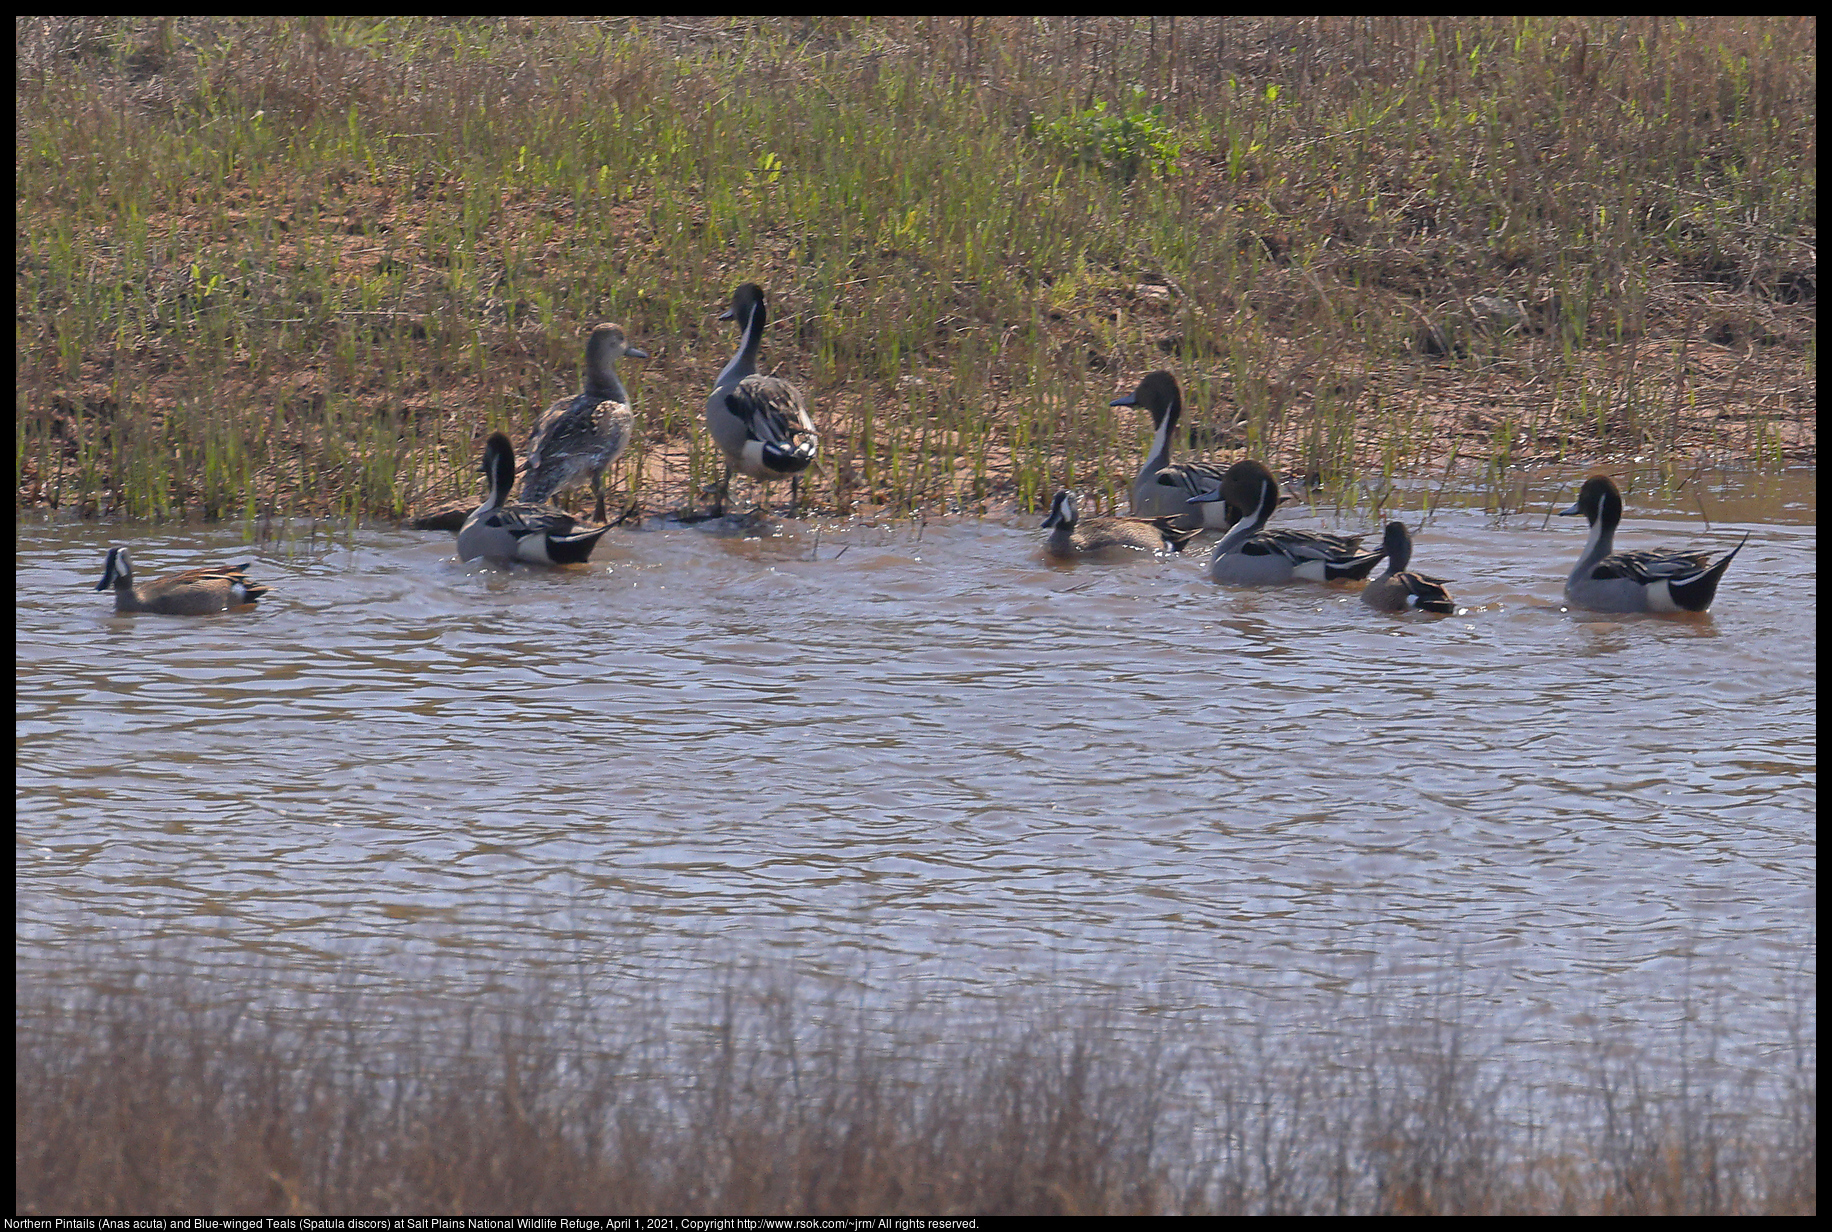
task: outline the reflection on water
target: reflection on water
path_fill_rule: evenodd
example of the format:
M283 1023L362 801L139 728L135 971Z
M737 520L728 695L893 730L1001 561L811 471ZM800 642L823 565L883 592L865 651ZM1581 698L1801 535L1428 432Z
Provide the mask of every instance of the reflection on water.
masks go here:
M1038 515L917 527L792 526L761 540L680 527L612 535L587 569L505 572L455 562L447 536L369 529L331 551L248 550L227 530L21 529L18 544L18 961L49 969L84 936L201 944L215 962L280 961L300 972L361 969L385 986L434 954L486 974L563 960L683 975L758 955L894 996L918 979L956 996L999 996L1016 985L1114 993L1146 1004L1167 986L1225 1019L1239 988L1278 989L1300 1007L1360 962L1457 961L1546 1042L1582 1033L1597 1016L1660 1021L1705 994L1724 1005L1733 1041L1758 1049L1782 1030L1781 977L1804 966L1814 907L1814 530L1811 504L1714 524L1632 503L1622 545L1715 547L1753 529L1709 619L1599 617L1560 610L1561 585L1585 527L1444 508L1416 536L1415 567L1448 579L1465 613L1444 619L1372 613L1347 588L1220 588L1203 577L1206 553L1053 569L1039 555ZM145 577L204 561L256 558L250 576L276 591L258 609L206 619L116 617L92 588L108 541L128 543ZM1287 524L1369 529L1289 512Z

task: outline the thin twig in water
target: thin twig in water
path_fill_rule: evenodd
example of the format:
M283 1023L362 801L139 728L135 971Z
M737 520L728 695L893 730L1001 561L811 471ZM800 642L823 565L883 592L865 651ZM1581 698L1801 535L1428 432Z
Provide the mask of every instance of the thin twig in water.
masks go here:
M1556 496L1546 508L1545 516L1543 516L1541 530L1543 531L1549 528L1550 524L1550 518L1558 511L1553 507L1557 502Z
M1693 488L1695 502L1702 517L1707 531L1712 530L1712 520L1703 503L1703 485Z

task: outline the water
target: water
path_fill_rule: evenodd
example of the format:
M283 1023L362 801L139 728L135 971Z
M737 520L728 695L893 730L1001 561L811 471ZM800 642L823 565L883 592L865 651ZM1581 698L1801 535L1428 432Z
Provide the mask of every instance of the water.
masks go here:
M405 992L435 967L461 984L579 962L657 987L758 959L893 1000L919 984L937 996L995 1004L1018 988L1102 996L1229 1021L1263 1020L1268 996L1301 1016L1375 967L1401 993L1454 969L1531 1044L1558 1047L1611 1022L1657 1032L1706 1009L1735 1049L1759 1058L1783 1040L1814 939L1815 509L1811 477L1720 480L1708 494L1715 525L1631 493L1620 545L1726 549L1752 530L1709 618L1611 617L1562 610L1562 578L1584 543L1583 520L1544 517L1575 485L1511 518L1446 506L1416 536L1415 568L1450 579L1458 617L1382 616L1341 588L1218 588L1201 573L1207 554L1061 567L1042 560L1039 516L884 527L787 525L764 539L683 526L608 537L588 569L501 571L454 561L450 536L380 529L253 550L232 529L22 526L18 532L16 960L55 974L96 943L184 955L221 975L245 964L285 970L305 988L337 972ZM127 543L142 578L206 562L247 560L272 594L258 608L211 618L117 617L95 585L108 544ZM1370 530L1294 508L1280 524Z

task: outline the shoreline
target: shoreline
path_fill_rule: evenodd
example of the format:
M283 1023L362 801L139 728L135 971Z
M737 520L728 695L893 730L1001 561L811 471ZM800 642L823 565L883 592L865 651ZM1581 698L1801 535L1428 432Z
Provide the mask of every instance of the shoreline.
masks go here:
M1650 457L1677 470L1729 456L1761 469L1816 462L1815 23L1809 20L1225 19L514 22L39 18L18 39L16 504L151 521L278 516L397 517L471 495L484 437L503 429L519 444L551 399L577 391L584 332L613 319L653 358L623 364L639 427L612 483L626 502L685 507L719 475L701 406L737 337L716 319L738 281L760 281L771 298L760 368L803 389L822 441L804 496L821 511L1042 505L1062 485L1118 496L1136 473L1150 418L1106 405L1156 367L1177 375L1191 409L1173 458L1256 459L1324 480L1432 471L1473 456L1498 475L1523 459Z

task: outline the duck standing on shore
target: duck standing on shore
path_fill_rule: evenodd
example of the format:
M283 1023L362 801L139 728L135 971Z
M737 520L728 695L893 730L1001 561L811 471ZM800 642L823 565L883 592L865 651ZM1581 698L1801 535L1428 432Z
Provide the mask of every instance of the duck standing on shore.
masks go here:
M791 477L791 503L799 499L799 473L807 469L817 453L818 436L798 390L784 379L756 374L756 361L767 313L763 289L755 283L744 283L735 290L730 308L718 319L738 321L742 338L737 352L720 373L705 406L708 431L725 459L726 469L712 513L722 516L734 472L762 481Z
M541 506L557 494L589 478L595 498L595 520L601 524L607 519L603 487L605 471L624 452L633 434L634 418L627 393L614 368L620 357L649 358L648 352L629 345L623 326L604 322L594 327L587 340L582 393L555 401L542 416L530 436L520 498L523 503Z

